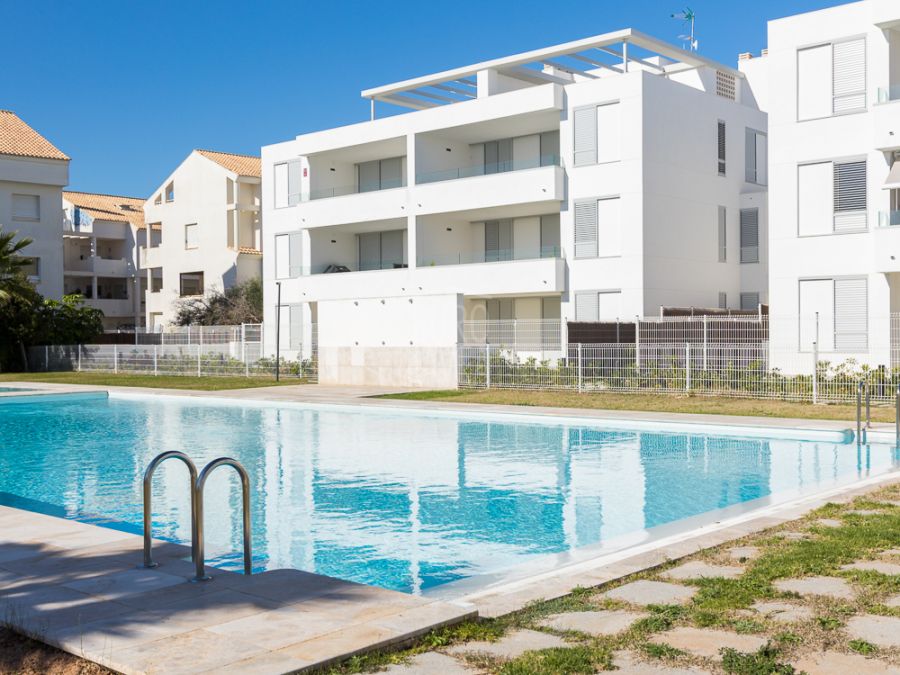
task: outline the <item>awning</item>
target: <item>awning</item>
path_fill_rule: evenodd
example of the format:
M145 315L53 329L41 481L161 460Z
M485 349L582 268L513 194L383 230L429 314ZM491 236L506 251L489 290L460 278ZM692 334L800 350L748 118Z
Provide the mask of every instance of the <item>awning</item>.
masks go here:
M883 186L883 189L900 189L900 160L895 160L893 164L890 172Z

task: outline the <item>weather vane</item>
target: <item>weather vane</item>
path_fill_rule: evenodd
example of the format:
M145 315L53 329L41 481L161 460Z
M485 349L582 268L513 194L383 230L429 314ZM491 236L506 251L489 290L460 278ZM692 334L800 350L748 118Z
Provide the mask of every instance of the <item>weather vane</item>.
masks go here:
M693 52L698 51L698 41L695 37L695 13L691 8L687 7L682 11L671 15L671 18L680 19L683 21L683 30L687 30L688 23L690 28L689 34L679 35L679 39L686 41L686 45L683 47Z

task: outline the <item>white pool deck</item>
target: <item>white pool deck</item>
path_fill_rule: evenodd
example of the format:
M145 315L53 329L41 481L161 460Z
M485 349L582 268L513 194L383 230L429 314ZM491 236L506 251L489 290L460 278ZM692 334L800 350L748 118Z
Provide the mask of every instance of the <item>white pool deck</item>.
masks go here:
M433 629L475 616L492 617L515 611L531 601L563 596L577 586L594 586L793 520L828 501L843 502L877 487L900 480L899 470L779 504L726 514L726 520L704 522L688 532L673 532L616 552L560 559L559 566L481 584L447 602L432 596L418 597L295 570L276 570L250 576L209 568L214 581L198 584L188 582L193 575L188 547L157 541L155 555L161 566L148 570L140 567L142 539L132 534L8 507L0 507L0 621L39 639L123 673L281 673L320 668L358 653L404 644ZM210 396L237 399L342 404L411 409L573 417L589 420L620 420L698 425L703 432L711 426L842 432L851 426L848 422L565 409L365 398L391 390L303 385L213 392L122 387L95 387L16 382L8 385L29 387L32 391L0 396L102 390L144 395ZM869 441L894 442L894 425L874 425Z

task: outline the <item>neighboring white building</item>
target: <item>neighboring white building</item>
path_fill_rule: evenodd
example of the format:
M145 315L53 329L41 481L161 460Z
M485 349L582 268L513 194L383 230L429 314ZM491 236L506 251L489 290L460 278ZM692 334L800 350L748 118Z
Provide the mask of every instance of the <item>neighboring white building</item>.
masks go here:
M262 238L260 216L260 159L256 157L195 149L144 203L144 219L153 232L159 230L162 236L141 248L140 266L147 272L146 321L148 329L157 330L174 320L179 299L206 295L213 290L223 291L237 284L261 275Z
M797 359L797 354L811 354L816 340L821 360L836 362L852 359L888 366L892 341L890 313L900 311L900 187L900 47L900 4L895 0L866 0L768 22L768 55L740 62L769 117L770 143L770 267L771 339L774 358Z
M139 247L146 246L148 235L158 242L160 233L158 224L152 232L148 232L143 219L144 199L83 192L63 191L63 206L65 215L64 230L64 289L66 294L79 293L83 295L87 304L103 311L105 329L127 329L144 326L144 291L147 286L147 278L140 269L138 257Z
M456 343L462 340L464 322L487 320L627 320L659 312L660 306L751 307L766 302L766 120L740 72L629 29L362 91L372 102L372 121L309 134L263 148L265 246L275 253L264 260L267 353L274 350L276 282L281 284L282 347L290 356L308 348L317 324L320 381L456 385ZM374 120L376 102L412 108L414 112Z
M58 299L63 295L63 226L62 189L68 182L69 158L12 112L0 109L0 222L4 232L15 231L22 237L29 237L34 241L23 252L33 261L28 272L38 291L47 298Z

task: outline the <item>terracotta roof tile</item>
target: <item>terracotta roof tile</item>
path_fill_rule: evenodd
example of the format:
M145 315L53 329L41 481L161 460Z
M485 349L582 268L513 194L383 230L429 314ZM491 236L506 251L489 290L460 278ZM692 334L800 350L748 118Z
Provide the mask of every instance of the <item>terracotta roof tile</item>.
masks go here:
M63 198L95 218L106 220L131 223L140 229L145 227L143 211L144 199L122 196L70 191L63 191Z
M0 110L0 154L58 160L69 160L68 156L63 153L11 111Z
M242 176L261 177L261 157L227 153L198 149L195 151L209 159L217 163L230 171Z
M262 255L262 252L260 250L250 247L245 247L243 246L238 248L238 252L240 253L258 255Z

